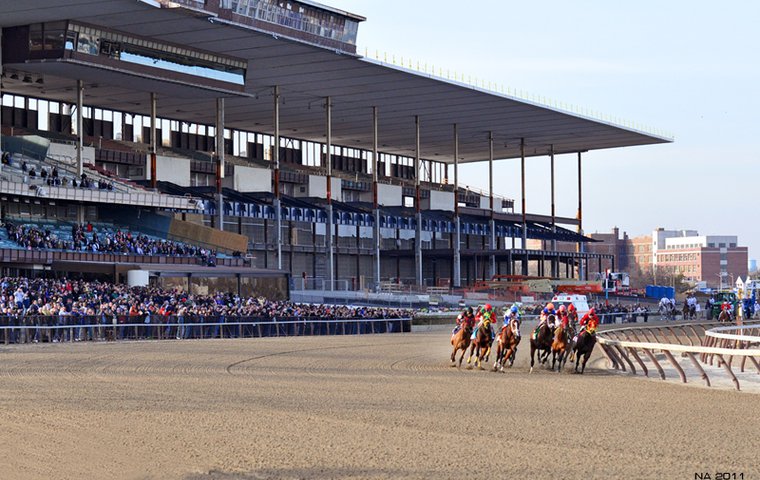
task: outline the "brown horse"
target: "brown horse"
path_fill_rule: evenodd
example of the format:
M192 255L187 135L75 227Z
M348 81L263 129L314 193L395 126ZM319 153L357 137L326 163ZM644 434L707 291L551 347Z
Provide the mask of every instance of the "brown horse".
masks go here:
M477 329L476 337L470 342L470 351L467 363L468 364L467 368L470 369L470 364L474 351L475 353L475 367L483 369L481 363L485 360L487 363L491 348L490 326L491 322L490 320L484 320L482 324Z
M471 326L469 322L465 322L461 329L456 334L452 335L451 342L453 349L451 356L452 367L456 366L461 367L462 362L470 343L470 339L473 327ZM458 363L456 363L456 354L458 350L462 350Z
M569 326L567 330L560 325L560 326L556 328L554 338L551 346L552 356L552 365L551 370L553 371L556 363L558 363L557 368L557 372L560 372L566 361L569 353L569 346L572 338L569 335Z
M496 359L493 367L493 371L499 371L504 372L504 362L509 361L510 368L513 365L517 347L521 339L519 332L519 320L511 320L508 325L503 328L497 337L497 350Z
M727 323L731 321L731 315L726 310L722 310L718 317L718 321L721 323Z

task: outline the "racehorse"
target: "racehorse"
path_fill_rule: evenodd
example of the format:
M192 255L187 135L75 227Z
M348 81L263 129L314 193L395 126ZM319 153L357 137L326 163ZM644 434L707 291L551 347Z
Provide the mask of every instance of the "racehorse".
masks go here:
M467 363L468 364L467 368L470 369L470 364L474 351L475 353L475 366L481 369L483 369L481 365L482 361L488 362L488 358L491 350L490 324L490 320L484 320L481 325L477 328L477 332L474 339L471 340L470 347L470 351Z
M452 335L451 342L453 349L451 356L452 367L454 366L461 367L462 362L470 343L470 339L472 332L472 325L468 322L464 322L464 324L460 330L456 334ZM461 349L462 352L457 365L455 360L457 351Z
M722 310L718 317L718 321L721 323L726 323L731 321L731 314L726 310Z
M496 359L493 367L493 371L499 370L504 373L504 362L509 361L510 368L514 363L516 350L521 338L519 334L519 321L515 320L509 322L507 326L503 328L497 337L497 350Z
M539 363L543 364L547 361L548 357L551 352L553 337L551 329L548 324L555 322L555 315L549 315L547 319L540 328L537 335L531 335L530 343L531 359L530 372L532 372L535 362L535 355L536 349L545 353L542 359L541 352L539 352Z
M595 334L589 332L584 330L579 335L573 350L576 358L574 371L578 374L578 367L582 357L583 357L583 361L580 373L584 373L586 364L592 352L596 342Z
M684 305L682 312L683 318L684 320L689 319L693 319L696 315L696 309L695 305L691 305L690 306L688 302L685 302Z
M564 328L561 325L556 328L554 338L551 346L552 356L552 372L558 359L557 372L560 372L567 360L571 338L569 335L569 331Z

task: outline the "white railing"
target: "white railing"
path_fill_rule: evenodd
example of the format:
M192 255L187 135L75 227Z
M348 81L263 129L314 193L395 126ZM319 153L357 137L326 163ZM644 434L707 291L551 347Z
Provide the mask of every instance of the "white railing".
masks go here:
M119 204L126 205L145 206L170 209L187 210L197 210L197 201L193 198L147 192L135 192L131 193L93 189L72 188L42 185L35 190L30 190L29 185L3 180L0 184L0 193L31 197L37 197L86 202Z
M636 364L648 377L648 364L656 368L661 378L665 379L665 372L655 354L661 354L674 368L683 383L687 382L686 371L673 355L675 352L688 359L708 386L712 385L703 365L713 365L716 358L718 367L722 366L738 391L740 383L732 369L733 357L740 357L740 371L744 372L746 360L749 359L760 374L760 348L755 348L760 342L760 337L748 335L735 335L720 333L723 331L740 329L758 331L760 325L720 327L715 323L687 323L681 324L622 328L600 331L597 335L598 342L612 369L624 371L628 370L633 374L637 373ZM643 353L648 362L644 362L638 352ZM703 330L701 335L696 330Z

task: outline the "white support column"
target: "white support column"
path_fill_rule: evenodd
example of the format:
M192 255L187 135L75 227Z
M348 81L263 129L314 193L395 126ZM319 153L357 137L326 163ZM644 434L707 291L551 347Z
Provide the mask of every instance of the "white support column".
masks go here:
M331 176L332 172L331 151L332 142L331 121L331 114L332 110L331 97L327 96L325 100L326 120L326 149L325 158L327 169L326 183L327 201L326 212L327 216L326 233L326 239L328 282L326 289L332 291L335 287L334 250L333 245L334 241L333 236L333 217L332 194L332 181Z
M3 29L0 27L0 78L2 78L3 71L2 56L2 33ZM2 81L0 81L0 125L1 127L2 123ZM2 131L0 126L0 152L1 151L2 139Z
M582 152L577 152L578 172L578 211L577 215L578 221L578 234L583 236L582 217ZM584 252L584 247L583 242L578 241L578 251L581 255L579 261L579 280L583 280L586 278L582 255Z
M83 109L84 85L83 80L77 80L77 173L78 177L81 177L83 170Z
M490 231L489 242L489 249L493 251L489 256L490 265L489 274L492 279L496 274L496 256L493 252L496 248L496 238L494 212L494 196L493 175L494 147L493 132L489 130L489 200L490 210L489 214L490 218L489 227Z
M550 145L550 160L551 192L551 217L552 233L556 235L556 221L555 198L555 159L554 146ZM558 264L556 255L557 249L557 242L554 237L551 241L551 250L553 254L551 262L551 276L554 278L558 277Z
M157 188L157 124L157 97L155 93L151 93L150 96L150 162L151 184L151 188Z
M274 112L274 143L272 155L273 155L274 177L274 196L273 205L275 210L276 226L275 240L276 246L277 268L282 270L282 213L281 202L280 179L280 95L279 86L275 86L273 92Z
M373 197L374 219L374 275L375 289L379 289L381 278L381 271L380 252L381 242L380 219L380 212L378 194L378 178L379 174L378 170L380 165L378 150L378 108L374 105L372 109L373 119L373 144L372 148L373 162Z
M520 148L521 158L521 183L522 205L521 204L522 212L522 248L525 253L522 262L522 274L526 276L529 272L528 268L529 262L529 256L527 250L527 222L526 199L526 186L525 163L525 139L521 138Z
M458 199L459 179L458 175L459 147L458 125L454 123L454 205L456 229L455 234L454 256L453 273L453 285L456 289L461 287L461 225L460 221Z
M415 240L415 272L416 284L421 287L423 286L423 280L422 233L421 196L420 193L420 120L419 116L415 116L415 155L414 162L415 184L415 201L416 217Z
M224 176L224 170L225 166L224 161L224 98L217 98L216 111L216 145L217 167L216 177L218 222L218 229L224 231L224 200L222 190L222 180Z

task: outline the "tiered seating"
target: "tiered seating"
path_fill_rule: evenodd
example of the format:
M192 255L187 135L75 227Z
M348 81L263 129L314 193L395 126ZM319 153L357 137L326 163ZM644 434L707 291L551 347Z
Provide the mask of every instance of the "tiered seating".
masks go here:
M47 235L48 231L53 245L37 249L89 252L93 253L104 252L108 250L105 246L105 239L109 238L113 241L119 232L123 235L129 235L134 238L140 237L149 244L154 244L160 246L175 246L188 251L184 254L172 253L159 253L153 254L147 251L139 254L146 255L162 255L207 257L216 254L208 249L202 251L186 243L169 241L159 237L105 223L97 223L91 224L92 230L88 232L88 226L82 226L82 233L85 238L85 242L75 242L73 230L76 224L49 220L37 220L33 222L21 220L11 220L6 223L6 228L0 229L0 248L22 249L27 247L17 242L8 233L9 229L24 227L25 230L34 229ZM101 247L99 251L91 248L96 234ZM133 251L125 252L117 250L106 253L138 253ZM11 228L7 224L11 224Z
M38 188L43 187L84 188L114 191L122 191L119 185L100 175L87 175L87 182L82 187L82 178L78 178L75 174L52 160L48 162L37 160L21 154L15 153L8 157L9 162L3 163L0 177L4 180L24 184ZM57 172L58 181L54 181L53 176L54 168ZM43 170L48 174L43 178ZM33 170L35 175L30 175Z

